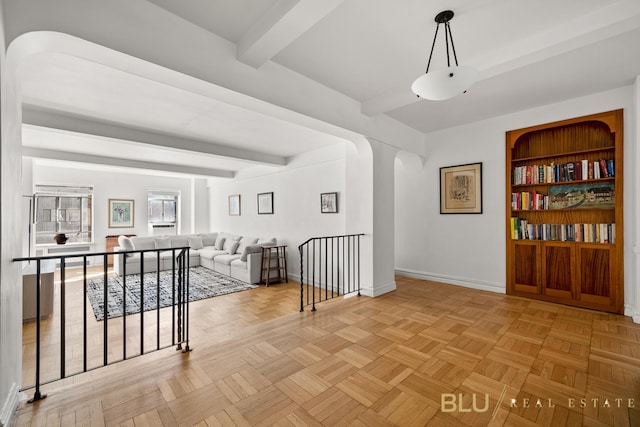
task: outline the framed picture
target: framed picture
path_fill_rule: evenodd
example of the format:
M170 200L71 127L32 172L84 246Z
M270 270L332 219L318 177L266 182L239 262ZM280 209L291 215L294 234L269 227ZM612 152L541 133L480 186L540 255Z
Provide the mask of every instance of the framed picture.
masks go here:
M330 193L321 193L321 213L338 213L338 202L337 198L338 192L332 192Z
M114 199L108 199L109 213L109 223L108 228L127 228L134 227L134 200Z
M469 164L454 166L440 168L440 214L461 214L465 213L474 214L482 214L482 163Z
M273 205L273 192L269 192L267 193L258 193L257 198L258 214L274 214Z
M228 198L228 211L230 216L240 216L241 214L241 197L238 193L238 195L229 195Z

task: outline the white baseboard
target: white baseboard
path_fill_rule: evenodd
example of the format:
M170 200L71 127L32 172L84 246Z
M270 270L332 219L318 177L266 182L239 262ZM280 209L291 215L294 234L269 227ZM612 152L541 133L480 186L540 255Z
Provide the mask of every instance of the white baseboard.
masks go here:
M11 425L13 420L14 415L19 401L20 395L18 385L14 382L2 407L2 411L0 413L0 427L7 427Z
M444 283L461 286L469 288L504 294L506 293L506 288L504 283L492 282L474 279L432 273L400 268L396 268L396 274L409 277L426 280Z
M397 282L393 281L382 285L378 285L374 288L362 286L361 290L361 294L365 296L372 297L377 297L382 295L396 290L397 288L396 283Z
M625 305L624 311L624 315L632 318L633 322L637 324L640 324L640 312L636 311L635 307L631 305Z

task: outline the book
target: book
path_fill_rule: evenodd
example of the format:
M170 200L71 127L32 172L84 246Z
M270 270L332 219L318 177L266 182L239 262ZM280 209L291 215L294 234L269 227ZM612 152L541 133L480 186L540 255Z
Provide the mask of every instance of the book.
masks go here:
M579 162L575 162L574 166L575 172L575 180L582 180L582 163L581 161Z
M600 176L603 178L609 177L609 175L605 160L604 159L600 159L599 161L600 169Z
M615 173L614 160L610 159L606 161L607 167L608 172L610 177L614 177L615 175Z

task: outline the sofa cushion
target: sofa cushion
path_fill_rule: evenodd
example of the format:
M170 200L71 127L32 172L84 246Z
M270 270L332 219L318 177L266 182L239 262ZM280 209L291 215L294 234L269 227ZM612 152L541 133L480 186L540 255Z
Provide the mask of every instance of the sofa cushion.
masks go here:
M214 247L208 246L200 250L199 249L200 257L203 258L208 259L212 259L217 256L225 254L227 254L227 252L222 250L216 250Z
M233 261L240 258L240 254L227 254L225 255L220 255L216 256L214 261L217 263L226 265L230 265L232 261Z
M118 237L118 245L125 251L130 251L135 250L135 248L129 237L122 235ZM134 254L126 254L127 257L130 257Z
M262 246L257 244L253 244L255 245L247 245L243 250L241 253L241 258L239 258L243 261L247 261L248 254L255 253L261 253L262 251Z
M213 233L204 233L200 234L201 239L202 237L202 242L203 246L214 246L217 238L218 234L217 232Z
M155 249L155 238L146 236L135 236L130 239L133 245L136 250L140 250Z
M155 263L157 259L157 254L154 252L144 252L144 260L145 264L147 264L153 262ZM138 263L139 265L142 254L143 253L134 253L133 256L128 259L127 260L127 265Z
M188 236L188 245L189 245L191 249L196 250L202 249L204 247L203 240L201 236L196 236L190 235L192 236Z
M169 237L163 237L161 238L155 238L154 242L156 250L157 249L164 249L171 248L171 242Z
M233 260L232 260L230 264L233 268L247 269L247 264L246 260L242 260L241 258L237 258Z
M171 247L175 248L182 247L188 247L189 245L189 241L187 237L185 236L181 236L177 235L179 236L172 236L170 239L171 243Z

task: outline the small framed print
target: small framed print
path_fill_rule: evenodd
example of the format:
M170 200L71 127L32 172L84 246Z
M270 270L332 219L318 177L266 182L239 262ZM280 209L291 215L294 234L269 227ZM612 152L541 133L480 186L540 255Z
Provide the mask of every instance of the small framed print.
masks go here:
M337 200L338 192L332 192L330 193L321 193L321 213L338 213L338 198Z
M229 195L228 198L228 208L229 216L240 216L241 214L241 198L239 194L237 195Z
M482 163L469 164L454 166L440 168L440 214L482 214Z
M258 214L274 214L273 205L273 192L268 192L266 193L259 193L257 196L257 200Z
M109 211L109 223L108 228L127 228L134 227L134 200L112 199L108 199Z

